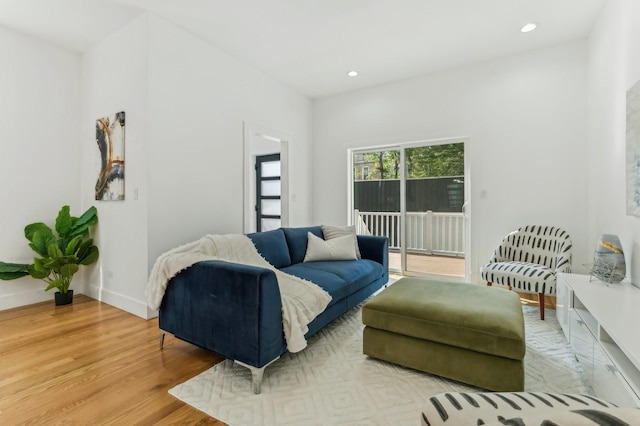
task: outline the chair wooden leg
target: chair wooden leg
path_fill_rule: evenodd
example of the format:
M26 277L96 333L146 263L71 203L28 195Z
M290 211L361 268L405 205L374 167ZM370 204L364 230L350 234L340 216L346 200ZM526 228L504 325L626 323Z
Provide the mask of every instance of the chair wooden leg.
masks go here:
M540 317L541 320L544 320L544 296L543 292L538 294L539 298Z
M512 289L512 286L508 285L510 286L507 286L509 291L513 290ZM487 286L492 286L492 283L491 282L487 282Z

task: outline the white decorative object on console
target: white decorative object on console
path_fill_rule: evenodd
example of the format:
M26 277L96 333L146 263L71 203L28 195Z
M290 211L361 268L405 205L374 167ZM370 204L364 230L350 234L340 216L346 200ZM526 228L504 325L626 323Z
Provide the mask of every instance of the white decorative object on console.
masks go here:
M557 294L556 315L564 333L572 347L585 372L585 376L595 395L621 406L640 406L640 341L636 327L640 322L640 289L625 280L620 283L611 285L586 275L559 273L557 283Z
M596 247L594 254L594 262L592 266L591 275L603 281L610 283L617 283L623 280L626 275L626 264L623 250L618 236L610 234L603 234Z

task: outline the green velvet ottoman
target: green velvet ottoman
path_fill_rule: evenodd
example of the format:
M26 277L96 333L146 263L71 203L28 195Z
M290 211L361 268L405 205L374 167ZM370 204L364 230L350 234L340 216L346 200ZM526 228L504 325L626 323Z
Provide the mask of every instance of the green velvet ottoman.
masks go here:
M503 289L463 283L444 282L418 278L403 278L384 290L364 305L362 311L362 320L365 325L363 336L363 352L369 356L494 391L524 391L524 357L526 349L522 308L517 294Z

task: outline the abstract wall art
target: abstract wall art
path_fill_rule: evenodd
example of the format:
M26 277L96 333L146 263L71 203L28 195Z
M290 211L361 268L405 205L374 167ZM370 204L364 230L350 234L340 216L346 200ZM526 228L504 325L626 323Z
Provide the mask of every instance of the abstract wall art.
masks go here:
M125 112L121 111L109 116L96 120L96 141L99 152L99 166L98 175L95 187L95 200L124 200L125 196L124 186L125 120Z
M626 186L626 211L627 215L640 216L640 81L639 81L627 91L626 98L626 177L627 181Z

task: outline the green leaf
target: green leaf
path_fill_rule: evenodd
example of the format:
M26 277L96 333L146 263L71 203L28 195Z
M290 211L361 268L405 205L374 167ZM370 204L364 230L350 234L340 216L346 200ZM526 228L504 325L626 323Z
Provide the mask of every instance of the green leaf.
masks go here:
M71 255L73 256L64 256L51 258L43 259L43 265L44 267L56 272L59 273L62 267L68 264L78 264L78 257Z
M54 240L53 243L49 244L47 249L47 253L50 258L52 258L63 257L64 255L62 251L58 246Z
M70 206L65 205L60 210L56 220L55 228L59 236L64 239L68 237L71 231L72 227L72 222L70 212Z
M41 230L45 233L47 229L52 235L52 230L45 224L41 222L38 222L27 225L24 230L25 237L31 242L33 242L34 235L36 231Z
M88 265L94 263L98 260L99 256L99 252L98 247L94 246L90 246L88 252L85 257L79 257L79 263L83 265Z
M18 264L12 263L0 262L0 280L11 280L23 277L29 275L29 267L32 265L26 264Z
M39 269L46 269L56 271L58 271L61 266L67 263L64 259L57 257L52 258L48 257L49 258L45 258L41 259L41 265L43 266L36 268Z
M30 266L34 269L40 271L44 271L47 269L44 265L47 260L49 260L50 259L38 258L34 258L34 263Z
M36 279L42 279L47 278L50 274L50 269L43 266L41 259L35 259L34 264L29 266L29 275Z
M38 254L42 256L48 256L48 247L51 245L56 243L56 239L53 234L50 228L46 227L47 228L41 228L35 231L32 237L33 238L32 243L28 245Z
M93 205L80 217L74 221L71 231L69 235L73 237L80 235L85 236L88 232L88 228L93 225L95 225L98 221L97 209Z
M20 278L29 275L28 273L18 272L0 272L0 279L3 280L11 280Z
M83 240L82 242L76 251L78 258L82 260L83 259L89 254L90 248L93 244L93 239L89 238L90 239Z
M71 279L76 272L78 272L79 268L80 267L76 264L72 263L64 265L60 269L60 273L63 277Z
M92 238L88 238L88 239L82 241L77 251L80 252L84 250L86 250L93 244L93 240Z
M65 246L64 250L64 254L67 255L71 255L75 253L80 244L82 240L82 236L78 236L74 238Z
M52 280L49 284L45 289L45 291L48 291L54 288L60 289L64 288L64 286L65 284L63 279L62 278L58 278L60 279Z

